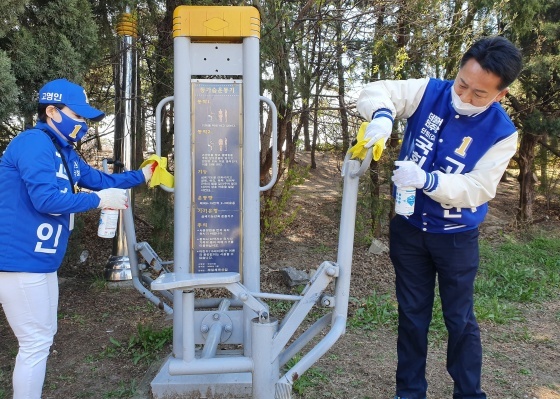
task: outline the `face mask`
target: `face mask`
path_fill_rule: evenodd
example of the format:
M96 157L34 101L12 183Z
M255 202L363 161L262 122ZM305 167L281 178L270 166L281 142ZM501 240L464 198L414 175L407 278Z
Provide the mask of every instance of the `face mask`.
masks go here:
M463 103L459 96L455 91L454 86L451 87L452 103L453 107L458 114L466 116L471 116L485 111L494 101L497 95L487 104L484 106L475 106L469 103Z
M80 140L88 131L88 127L85 122L76 120L70 117L60 110L58 111L62 118L61 122L56 122L53 118L52 121L54 125L69 141L76 142Z

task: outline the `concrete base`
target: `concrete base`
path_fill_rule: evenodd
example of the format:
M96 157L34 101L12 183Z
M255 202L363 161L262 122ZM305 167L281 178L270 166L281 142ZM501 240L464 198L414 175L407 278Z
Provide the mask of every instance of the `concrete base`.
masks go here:
M169 374L168 369L170 358L167 358L163 364L158 373L151 382L152 398L154 399L248 399L252 397L252 373L207 374L201 375L183 375L177 376Z

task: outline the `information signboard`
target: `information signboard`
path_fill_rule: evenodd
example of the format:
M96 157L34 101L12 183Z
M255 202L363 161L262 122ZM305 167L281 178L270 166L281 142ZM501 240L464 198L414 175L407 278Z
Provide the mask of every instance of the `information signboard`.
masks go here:
M194 273L218 272L241 272L242 201L242 82L238 80L192 80L192 159L194 164L192 170L193 175L191 231L191 265Z

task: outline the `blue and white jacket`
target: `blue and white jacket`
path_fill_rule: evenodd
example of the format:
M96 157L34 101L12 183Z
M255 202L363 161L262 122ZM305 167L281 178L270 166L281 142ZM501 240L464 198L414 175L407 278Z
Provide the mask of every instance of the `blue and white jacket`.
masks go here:
M127 172L119 174L106 174L86 164L75 151L72 145L62 139L45 123L39 122L34 128L21 133L12 140L2 157L0 164L0 254L0 271L47 273L56 271L60 265L66 250L74 213L86 211L98 207L100 201L99 196L92 192L73 193L72 188L60 155L51 139L57 140L64 155L75 185L95 191L112 187L126 189L143 183L145 179L141 170Z
M368 84L361 93L357 105L359 112L369 121L376 110L384 108L391 110L393 118L408 119L398 160L413 160L424 170L435 174L432 183L426 190L417 190L415 212L407 218L410 223L426 232L441 233L454 233L476 228L483 221L488 209L487 202L495 196L497 187L511 157L515 154L517 146L517 133L514 125L499 103L495 102L485 112L472 116L459 115L452 106L451 93L453 82L427 78L398 81L381 81Z

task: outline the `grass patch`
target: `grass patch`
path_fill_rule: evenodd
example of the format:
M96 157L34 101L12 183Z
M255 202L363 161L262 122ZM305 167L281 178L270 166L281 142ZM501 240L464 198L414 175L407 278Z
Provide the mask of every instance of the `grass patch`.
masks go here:
M324 382L328 380L328 378L319 367L311 367L293 383L293 390L299 394L303 394L309 389L319 385ZM295 365L301 359L301 355L296 355L286 363L284 371L287 371Z
M93 277L91 285L92 288L99 291L102 291L108 288L108 281L103 277L105 276L97 275Z
M558 297L560 290L560 239L554 237L536 236L525 242L509 237L507 241L495 246L490 246L487 242L481 241L481 265L478 278L474 288L477 296L495 297L500 300L521 303L541 302L549 299Z
M289 311L292 307L294 303L293 302L278 300L267 300L266 302L269 307L269 313L280 320L285 317L285 316Z
M156 359L165 346L172 342L172 327L166 327L159 331L152 329L152 327L145 327L139 324L137 327L137 333L131 336L128 343L124 343L110 336L110 341L112 345L107 347L102 354L108 357L113 357L123 355L132 357L133 364L137 364L141 361L150 362Z
M519 304L538 303L560 297L560 238L540 235L523 239L508 237L503 242L492 245L484 240L480 240L480 249L481 261L478 275L475 281L475 310L478 321L486 321L501 324L524 320ZM348 322L349 327L371 330L381 326L396 326L398 321L397 304L388 294L382 295L376 292L359 302L358 308ZM441 308L441 301L436 287L432 321L430 327L431 340L442 341L448 337ZM554 316L560 321L560 312Z
M328 246L323 243L321 243L316 247L311 248L311 249L314 253L321 254L327 254L333 251L333 248L332 248Z
M348 326L352 328L360 328L366 330L371 330L381 326L396 326L398 318L397 307L396 303L389 294L380 295L375 291L370 296L359 302L359 306L352 317L348 321Z
M443 316L441 301L437 287L434 300L434 304L432 312L432 318L429 329L429 342L438 345L446 341L448 335Z
M489 321L498 324L505 324L514 321L522 321L523 318L519 309L514 304L502 301L496 296L475 295L475 312L478 321Z
M130 398L135 395L137 389L137 385L135 380L134 380L128 384L120 381L119 386L117 389L106 392L103 396L104 399L113 398Z

